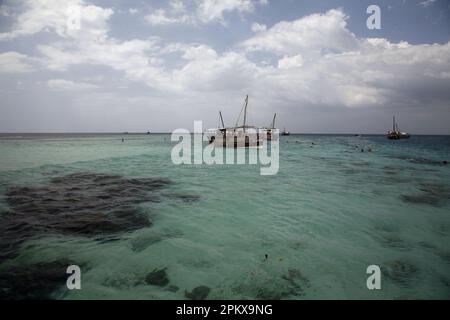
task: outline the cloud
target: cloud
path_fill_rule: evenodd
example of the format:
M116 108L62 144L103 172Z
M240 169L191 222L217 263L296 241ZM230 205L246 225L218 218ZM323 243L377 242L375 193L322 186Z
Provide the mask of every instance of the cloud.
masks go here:
M179 0L171 0L169 4L168 8L161 8L153 10L151 13L145 16L145 20L151 25L173 25L178 24L191 25L215 23L220 23L226 26L226 21L224 17L225 13L237 12L242 14L253 12L255 8L253 0L196 0L197 8L190 13L189 14L183 2ZM269 3L265 0L257 2L261 5L266 5Z
M342 10L333 9L321 14L312 14L293 21L283 21L276 24L265 32L261 32L240 44L248 51L266 51L273 52L281 54L285 53L294 54L304 51L313 52L329 51L327 52L342 52L355 49L358 45L358 41L354 34L347 29L346 19L348 18Z
M251 28L253 32L257 32L266 31L267 29L266 25L257 23L256 22L252 24Z
M447 76L450 69L450 43L429 45L412 45L405 42L393 43L385 39L377 38L358 38L346 28L347 17L343 11L334 9L322 14L314 14L292 21L281 21L265 31L261 31L237 45L249 54L256 51L280 57L276 66L258 65L258 77L252 80L254 88L258 88L258 93L272 99L278 104L291 104L294 100L296 104L323 107L362 107L400 105L407 107L419 106L426 101L440 101L440 106L450 99L450 94L443 89L444 82L450 86L450 82Z
M159 25L182 24L193 24L196 22L195 21L192 16L185 14L178 15L180 14L172 15L168 14L165 9L157 9L152 13L148 15L145 16L145 20L151 25L156 26L154 25Z
M47 86L51 89L57 91L88 91L99 88L98 87L98 86L90 83L82 82L74 82L69 80L61 79L52 79L47 81Z
M301 55L296 55L294 56L286 56L279 60L278 63L278 68L282 69L286 69L300 67L303 65L303 59Z
M201 0L197 10L198 17L201 21L205 23L217 21L224 23L224 18L223 16L225 12L229 12L236 11L240 13L251 12L255 9L252 0Z
M129 80L145 82L150 86L160 87L164 86L165 75L162 73L161 64L161 60L154 55L155 50L159 50L156 40L140 40L136 39L122 42L108 38L101 42L90 42L90 41L63 43L58 43L47 45L39 45L38 50L43 56L42 63L52 70L61 71L67 70L71 66L83 64L88 65L100 65L107 66L115 70L123 72Z
M425 1L419 3L419 4L424 7L427 7L431 5L435 2L437 1L435 0L427 0Z
M113 13L112 9L86 4L80 0L72 0L68 2L54 1L46 1L26 2L25 11L19 14L11 32L3 33L3 37L12 39L19 36L29 36L44 31L58 35L61 39L44 44L39 44L35 47L40 55L34 59L40 63L42 68L57 71L65 71L72 66L85 64L108 66L115 70L124 72L129 80L145 82L149 85L162 86L164 76L160 70L161 59L154 56L154 51L158 49L156 38L151 38L144 40L134 39L123 41L118 40L109 36L109 26L108 21ZM71 30L67 28L66 13L67 7L79 5L81 16L80 30ZM22 61L20 65L16 62L16 70L28 70ZM13 67L4 66L3 70L12 70ZM25 58L17 56L16 61Z
M189 46L184 49L183 58L189 61L180 69L174 70L171 77L178 86L182 88L183 92L190 91L221 92L238 91L249 86L259 71L255 64L249 61L244 55L234 52L226 52L221 55L211 48L205 45L200 45L196 46Z
M81 0L69 0L65 1L53 0L29 0L24 2L24 11L18 15L11 31L9 32L0 33L0 40L10 40L20 36L29 36L41 32L53 32L62 37L89 37L99 39L104 38L107 32L107 21L113 13L112 9L104 9L100 7L86 4ZM77 31L70 28L70 20L72 17L74 8L79 8L81 26L83 26L83 33Z
M31 59L26 55L16 52L8 52L0 53L0 73L24 73L34 71L33 66L29 62Z
M75 41L67 39L63 42L37 46L44 59L45 65L54 70L67 70L69 66L84 64L103 65L124 73L127 80L144 83L162 93L188 97L194 101L198 91L203 95L221 97L229 95L239 95L243 91L250 91L268 103L279 105L288 105L294 101L299 104L324 108L385 106L390 104L417 105L428 99L436 100L450 98L444 90L439 89L443 82L448 82L447 75L450 71L450 58L449 45L411 45L405 42L393 43L381 38L358 38L346 28L347 15L341 10L335 10L309 15L293 21L282 21L268 29L257 32L254 36L223 52L218 52L206 44L167 43L161 39L119 41L108 36L106 25L105 34L101 42L90 37ZM253 51L260 51L279 58L272 64L260 64L252 59ZM165 54L181 53L181 60L177 61L177 67L169 68L165 65ZM419 83L425 83L424 88L435 88L428 91L420 88Z

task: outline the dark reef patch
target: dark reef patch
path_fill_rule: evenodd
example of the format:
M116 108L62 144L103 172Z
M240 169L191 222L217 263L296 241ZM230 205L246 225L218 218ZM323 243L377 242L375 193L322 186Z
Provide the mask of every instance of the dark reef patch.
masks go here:
M288 296L291 295L295 296L299 296L303 295L306 289L310 287L310 281L302 274L300 270L295 269L291 268L290 270L289 268L287 273L282 275L281 278L286 281L287 281L288 285L288 289L285 293L284 291L284 296Z
M10 209L0 215L0 262L5 259L14 257L20 244L31 237L54 233L91 237L97 240L107 240L119 236L124 233L151 226L151 222L147 216L138 210L138 203L153 201L158 201L158 196L153 192L171 183L170 179L160 178L127 178L115 175L88 173L76 173L53 178L48 185L33 187L15 187L8 190L5 199Z
M54 297L51 295L59 289L64 290L66 287L66 281L68 276L66 272L68 266L73 264L72 262L63 260L56 260L58 261L38 263L29 265L14 266L0 271L0 300L12 300L35 299L50 299Z
M169 280L167 275L166 268L162 268L164 269L155 269L146 276L145 281L147 284L159 286L163 287L169 284Z
M380 243L383 247L391 248L395 248L401 250L408 250L411 248L411 244L408 243L399 236L398 234L390 232L381 232L377 234L376 238Z
M425 204L433 206L441 206L442 202L450 199L450 188L446 185L431 183L419 183L419 189L421 193L405 195L405 194L400 195L401 200L408 203L419 204Z
M420 164L436 165L440 166L444 166L448 164L448 161L446 160L436 160L424 158L412 158L404 156L395 156L391 158L405 160L411 163Z
M407 261L403 260L394 260L386 262L381 266L382 274L394 281L401 284L405 285L410 284L414 276L418 273L418 268L413 264Z
M311 286L310 280L298 269L294 268L289 268L280 274L268 276L263 273L257 272L250 272L247 277L236 283L231 285L230 289L235 296L238 296L242 299L274 300L291 299L294 297L300 297L305 295L307 291Z
M170 194L170 197L174 198L186 203L189 203L200 200L201 197L197 195L190 194L184 193L172 193L174 194Z
M202 300L206 299L206 298L210 292L210 288L206 286L203 285L201 286L196 287L190 292L185 291L185 297L192 300Z
M440 199L434 197L427 194L418 194L416 195L401 195L400 197L403 202L417 204L425 204L435 206L439 206Z

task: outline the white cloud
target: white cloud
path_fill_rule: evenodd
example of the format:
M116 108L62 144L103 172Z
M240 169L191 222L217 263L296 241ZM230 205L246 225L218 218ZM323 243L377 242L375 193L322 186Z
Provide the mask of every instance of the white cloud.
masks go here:
M300 67L303 65L303 59L301 55L297 55L293 56L286 56L279 60L278 63L278 68L285 69Z
M255 22L255 23L252 24L251 28L253 32L257 32L266 31L267 29L266 25L264 24L260 24Z
M160 70L161 60L153 54L158 48L156 39L140 40L136 39L125 41L120 41L109 36L108 20L113 13L112 9L85 4L80 0L71 0L68 4L79 4L82 15L80 30L67 30L65 15L65 10L68 6L59 1L47 1L27 2L26 10L18 16L12 30L3 34L4 37L13 38L18 36L31 35L46 30L61 36L61 40L39 45L36 48L41 57L35 59L45 68L56 71L66 71L70 66L83 64L102 65L108 66L115 70L124 72L127 78L136 81L142 81L150 85L161 86L164 76ZM30 69L25 67L24 63L18 64L23 57L17 56L16 60L15 69L24 71ZM4 66L3 70L12 70L13 66Z
M229 12L236 11L241 13L246 12L251 12L254 10L254 6L251 0L201 0L197 10L198 17L201 21L206 23L215 21L224 22L224 18L223 16L225 12Z
M128 12L133 15L138 13L140 11L138 9L134 8L129 8Z
M113 9L106 9L96 6L85 4L83 0L69 0L65 1L53 0L28 0L24 2L25 11L18 15L12 31L3 33L0 33L0 40L10 40L20 36L29 36L41 32L53 32L62 37L92 37L98 39L104 38L107 32L107 26L106 22L113 13ZM67 27L71 17L70 8L80 8L80 18L82 32L78 32Z
M280 54L288 53L295 54L304 51L312 52L321 50L338 52L342 52L355 49L358 44L357 37L346 28L346 23L347 17L343 11L334 9L322 14L313 14L290 22L284 21L278 23L266 31L258 33L256 36L245 41L240 45L250 51L256 51L260 50L274 52Z
M161 8L153 10L151 13L145 16L145 20L151 25L162 25L185 24L195 25L199 23L217 23L226 24L224 14L233 12L244 13L253 12L255 8L252 0L196 0L197 7L194 13L188 13L183 2L179 0L171 0L168 8ZM259 4L266 5L268 1L260 1Z
M183 92L194 90L195 91L217 92L231 90L241 90L249 86L258 72L258 68L243 55L235 52L226 52L220 55L216 51L209 47L204 45L185 47L183 56L188 62L180 69L173 71L172 76L173 82L176 83Z
M146 82L149 86L162 86L165 79L165 75L160 67L162 61L154 55L154 51L158 49L157 40L133 40L120 42L114 39L107 39L101 43L85 41L66 44L57 43L52 45L41 45L37 48L44 57L43 64L47 65L49 69L63 71L73 65L83 64L102 65L108 66L115 70L124 72L126 76L129 80Z
M174 25L178 24L193 25L213 23L220 23L224 25L227 23L224 17L224 14L233 12L244 13L253 12L255 9L254 0L196 0L197 7L194 13L188 13L184 4L181 0L171 0L167 8L154 9L151 13L145 16L145 20L151 25ZM258 4L263 6L268 4L268 0L259 0Z
M423 1L418 4L422 5L420 6L427 7L431 5L435 2L437 1L435 0L425 0L427 1Z
M170 6L172 9L172 11L176 13L185 12L186 10L184 3L180 0L171 0L170 2Z
M158 25L181 24L192 24L194 23L194 19L189 15L185 14L179 15L171 15L167 13L164 9L158 9L156 10L150 14L145 16L145 20L151 25Z
M72 65L83 64L105 65L124 73L127 79L144 83L162 93L188 97L195 100L199 92L206 96L215 97L232 94L237 96L244 91L250 91L268 103L282 105L294 101L301 105L336 107L363 107L384 105L394 103L418 104L428 93L416 96L418 83L426 83L430 87L437 81L448 81L447 74L450 70L450 58L449 45L411 45L405 42L393 43L385 39L371 38L358 38L346 28L347 16L340 10L331 10L322 14L314 14L292 21L283 21L266 30L261 31L237 46L246 50L218 52L206 44L165 43L159 39L118 41L107 36L100 42L88 39L38 46L40 52L45 56L48 67L55 70L64 70ZM249 52L261 50L279 57L276 65L259 65L251 60ZM182 59L176 68L166 68L163 55L180 51Z
M99 88L98 87L98 86L90 83L82 82L74 82L70 80L60 79L52 79L47 81L47 86L51 89L57 91L87 91L95 89Z
M29 63L30 59L29 57L21 53L9 51L9 52L0 53L0 73L23 73L30 72L34 70L33 66Z

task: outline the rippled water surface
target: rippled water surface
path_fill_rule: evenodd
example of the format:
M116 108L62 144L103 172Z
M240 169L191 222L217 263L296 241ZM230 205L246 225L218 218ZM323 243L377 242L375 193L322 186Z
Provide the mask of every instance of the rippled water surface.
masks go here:
M172 164L170 157L172 145L169 135L98 134L64 135L19 135L0 135L0 298L44 297L70 299L90 298L169 299L205 298L210 299L269 299L362 298L367 299L450 298L450 163L450 137L414 136L409 140L389 141L383 136L295 135L280 138L280 172L274 176L261 176L259 167L246 165L194 166ZM65 266L76 263L82 269L82 290L65 290ZM382 289L371 291L366 288L366 268L374 263L382 269Z

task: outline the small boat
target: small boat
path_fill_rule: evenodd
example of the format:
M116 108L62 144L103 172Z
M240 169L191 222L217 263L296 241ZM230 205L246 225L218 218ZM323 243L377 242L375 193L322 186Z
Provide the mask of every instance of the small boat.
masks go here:
M410 138L410 134L405 132L401 132L398 128L398 125L395 120L395 116L393 116L393 129L387 132L387 138L393 140L406 139Z
M290 133L288 130L287 132L285 128L284 128L281 134L283 136L289 136L290 134Z

